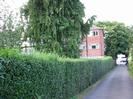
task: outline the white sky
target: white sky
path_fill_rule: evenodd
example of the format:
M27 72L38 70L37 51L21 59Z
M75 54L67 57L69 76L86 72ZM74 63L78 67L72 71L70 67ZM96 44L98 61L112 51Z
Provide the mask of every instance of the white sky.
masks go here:
M86 16L87 17L89 17L93 15L97 15L97 19L95 20L100 21L116 21L125 23L127 25L133 25L133 0L80 0L84 3L86 10L85 8Z
M23 4L27 2L29 0L5 0L8 4L12 6L12 8L16 9L14 8L20 8Z
M86 10L85 8L86 18L93 16L91 15L97 15L97 19L95 20L100 21L116 21L125 23L127 25L132 25L133 23L133 0L81 0L81 2L83 2L85 6ZM7 0L10 5L13 5L13 8L17 8L23 5L27 0Z

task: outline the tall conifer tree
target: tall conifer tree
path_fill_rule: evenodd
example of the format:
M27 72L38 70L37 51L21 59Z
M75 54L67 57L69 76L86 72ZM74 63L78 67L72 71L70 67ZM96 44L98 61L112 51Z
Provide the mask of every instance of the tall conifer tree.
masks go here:
M81 36L85 35L82 28L83 28L88 25L84 25L83 21L84 13L84 7L80 0L29 0L28 4L27 4L23 10L26 16L28 16L29 20L29 28L28 28L30 32L29 35L34 42L35 42L36 48L36 49L45 51L46 52L54 52L70 57L79 57L79 53L80 53L79 49L79 45L81 40Z

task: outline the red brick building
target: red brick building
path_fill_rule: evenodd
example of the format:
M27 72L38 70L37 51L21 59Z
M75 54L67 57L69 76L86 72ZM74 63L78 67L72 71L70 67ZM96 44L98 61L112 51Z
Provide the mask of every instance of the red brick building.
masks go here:
M104 56L105 47L103 46L105 45L104 42L104 33L103 29L102 29L98 27L93 27L87 37L85 38L84 39L80 46L81 52L81 57L90 57L88 58L93 57L100 57Z

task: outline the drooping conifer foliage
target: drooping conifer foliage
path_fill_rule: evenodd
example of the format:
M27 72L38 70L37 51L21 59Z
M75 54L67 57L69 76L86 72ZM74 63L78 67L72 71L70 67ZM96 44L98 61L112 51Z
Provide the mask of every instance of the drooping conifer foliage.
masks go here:
M81 39L85 34L84 29L86 29L85 26L87 26L87 30L91 25L88 20L87 24L89 25L84 25L83 21L84 13L84 5L79 1L81 0L29 0L28 4L26 5L22 11L26 17L29 21L29 35L33 41L36 48L36 49L47 52L55 52L61 55L64 55L70 57L78 57L79 55L79 46ZM94 19L93 17L92 20Z

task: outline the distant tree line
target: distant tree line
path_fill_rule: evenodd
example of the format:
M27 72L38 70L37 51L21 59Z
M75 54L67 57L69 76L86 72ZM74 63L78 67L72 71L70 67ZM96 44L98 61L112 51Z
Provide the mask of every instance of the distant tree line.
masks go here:
M10 6L4 1L6 0L0 0L0 48L6 48L4 47L9 48L15 48L20 46L20 41L22 29L21 22L19 22L18 18L18 14L13 12L13 10L11 10Z

